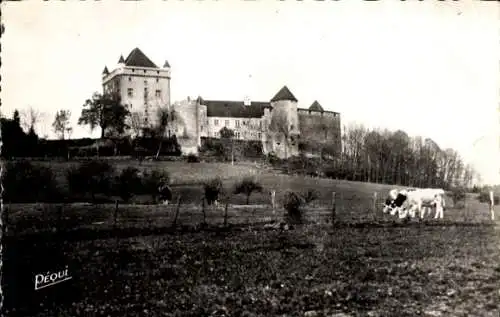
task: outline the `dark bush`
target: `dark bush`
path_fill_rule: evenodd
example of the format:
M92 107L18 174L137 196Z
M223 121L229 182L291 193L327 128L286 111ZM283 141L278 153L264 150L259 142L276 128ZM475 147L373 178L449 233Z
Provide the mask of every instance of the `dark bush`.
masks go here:
M465 202L466 196L466 189L463 187L457 187L452 189L450 195L453 201L455 207L460 202Z
M248 177L242 180L235 185L234 194L245 194L246 196L246 203L248 206L250 198L250 197L253 192L262 192L263 188L262 185L252 178Z
M155 202L159 194L159 187L164 185L168 185L170 182L170 176L167 171L159 170L153 170L153 171L144 173L142 184L143 184L141 193L151 195Z
M198 156L193 154L189 154L187 157L187 162L190 163L199 163L200 161L199 157Z
M266 157L266 161L273 166L279 166L283 164L283 160L278 157L273 153L268 153L268 155Z
M50 168L33 164L27 161L19 161L17 162L9 162L6 166L6 172L3 178L4 191L4 200L12 202L53 202L62 198L60 193L58 190L56 181L53 173Z
M219 178L214 178L204 183L204 196L206 200L208 205L210 205L217 201L223 193L223 189L224 191L222 180Z
M484 191L480 193L477 198L481 203L485 203L489 204L490 202L490 195L489 191ZM495 205L499 205L500 203L500 196L499 196L494 193L494 203Z
M303 156L294 156L296 157L292 157L287 160L287 172L290 174L297 174L301 175L305 174L306 161L307 159Z
M137 168L131 167L127 167L116 177L115 182L115 188L116 192L124 202L129 202L132 197L137 194L141 192L142 186L142 181Z
M302 211L302 207L305 202L304 198L299 194L295 192L289 191L285 193L283 200L283 205L287 213L287 221L294 223L302 223L303 219Z
M307 189L302 195L306 204L308 204L318 199L319 197L319 193L317 190L311 189Z
M115 170L112 165L105 161L93 160L81 163L78 167L69 168L66 175L70 190L73 194L80 195L90 194L94 203L96 202L96 194L102 194L108 197L112 192L112 190Z

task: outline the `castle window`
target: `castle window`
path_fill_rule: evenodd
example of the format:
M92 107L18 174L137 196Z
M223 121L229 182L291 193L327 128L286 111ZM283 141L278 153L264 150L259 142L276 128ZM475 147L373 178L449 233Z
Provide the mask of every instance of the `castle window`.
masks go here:
M228 127L229 127L229 120L225 120L225 126Z
M147 80L144 80L144 84L147 85L148 84Z
M146 73L146 70L144 70L144 73Z
M159 82L159 78L157 76L156 80L157 84Z
M159 74L159 71L157 71L157 74Z
M261 133L259 131L258 136L258 138L261 139Z
M155 96L158 98L161 97L161 90L156 90L155 92Z
M238 128L240 127L240 121L239 120L235 120L235 127Z
M129 88L128 87L127 92L128 97L133 97L133 88Z
M129 83L131 81L131 77L128 77Z
M201 132L205 131L204 130L204 126L202 125L200 129L201 129Z
M235 135L238 140L240 137L240 132L235 132Z
M217 126L218 126L219 122L219 120L218 119L214 119L214 125Z
M148 89L146 86L144 89L144 98L147 99L148 97Z

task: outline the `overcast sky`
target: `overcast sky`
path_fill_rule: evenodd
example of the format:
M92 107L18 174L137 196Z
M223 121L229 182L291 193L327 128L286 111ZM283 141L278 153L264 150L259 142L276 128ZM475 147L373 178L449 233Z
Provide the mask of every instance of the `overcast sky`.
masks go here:
M242 100L246 94L253 100L268 101L283 85L287 85L297 98L301 107L308 107L316 98L325 109L341 112L345 124L355 121L373 127L405 130L408 134L431 137L442 147L453 147L479 167L485 179L498 182L500 167L499 140L500 44L500 5L494 1L380 1L376 2L356 1L255 1L165 1L122 2L109 0L97 2L2 2L2 15L6 28L2 41L2 114L10 117L14 109L38 108L45 116L38 129L39 133L53 137L51 126L56 109L71 109L75 132L72 137L90 136L89 128L76 126L83 102L95 91L101 91L101 73L106 64L111 70L122 53L125 58L133 48L138 47L161 67L166 59L172 67L172 102L200 95L206 99Z

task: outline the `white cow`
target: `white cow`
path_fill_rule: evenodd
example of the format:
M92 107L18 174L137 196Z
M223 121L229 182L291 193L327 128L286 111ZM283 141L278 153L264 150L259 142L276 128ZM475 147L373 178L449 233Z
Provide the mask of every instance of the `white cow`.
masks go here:
M390 210L392 216L397 212L399 212L399 218L405 218L408 214L412 217L415 217L415 212L420 211L420 217L423 218L425 214L425 209L428 208L436 207L435 219L439 218L443 219L443 213L445 206L445 198L444 200L445 192L441 189L433 189L430 188L426 189L406 189L399 191L395 189L390 191L389 196L386 201L384 209L384 213Z

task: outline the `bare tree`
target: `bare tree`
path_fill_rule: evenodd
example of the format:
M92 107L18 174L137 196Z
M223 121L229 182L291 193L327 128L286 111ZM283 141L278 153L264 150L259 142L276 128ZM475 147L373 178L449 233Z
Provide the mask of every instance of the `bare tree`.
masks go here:
M59 134L60 138L64 140L65 138L66 133L71 132L72 128L69 126L71 113L69 110L59 110L58 112L57 110L52 126L56 134Z
M27 132L31 130L35 131L36 125L39 121L41 116L41 112L30 106L28 109L22 111L21 114L21 122L23 129Z
M134 134L137 136L141 135L142 132L144 127L144 119L145 117L143 113L138 111L136 111L131 113L131 121L130 119L131 124L131 128Z
M345 128L342 138L343 142L343 151L336 168L337 172L346 179L360 181L370 181L416 187L432 187L437 186L448 189L461 186L470 187L478 176L471 167L466 165L463 160L455 150L451 149L442 150L435 141L429 138L424 139L418 136L410 137L403 131L369 130L358 124L353 124Z

